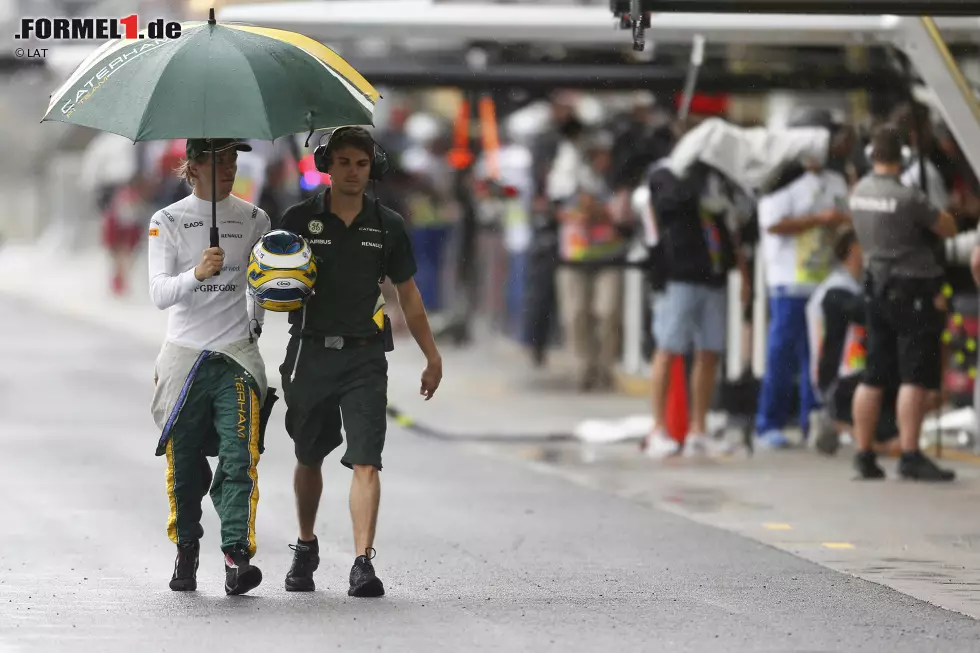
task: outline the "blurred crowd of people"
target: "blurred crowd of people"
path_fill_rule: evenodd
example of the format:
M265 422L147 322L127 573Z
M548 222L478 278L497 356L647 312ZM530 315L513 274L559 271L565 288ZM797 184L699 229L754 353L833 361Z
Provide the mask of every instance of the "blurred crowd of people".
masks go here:
M602 104L585 94L560 93L502 118L492 147L468 151L486 124L468 132L461 148L458 119L396 100L375 135L393 163L390 175L372 191L406 218L419 264L417 282L429 311L472 315L476 298L500 313L499 326L527 347L539 365L556 342L567 348L574 362L576 386L583 391L611 389L622 350L624 274L629 253L639 248L646 253L645 271L651 286L647 349L652 355L655 426L646 450L655 455L676 453L679 445L664 432L663 418L669 366L676 355L691 358L692 448L707 447L705 416L713 402L726 340L729 272L740 271L746 331L751 331L753 260L762 256L768 296L767 367L759 392L755 428L766 446L785 447L787 424L795 418L805 433L828 380L815 378L815 340L808 324L807 304L826 280L853 266L856 255L846 239L848 193L872 166L865 147L874 123L857 128L823 110L800 110L789 125L830 131L832 155L824 161L796 160L754 195L707 165L681 179L664 165L681 138L724 109L695 103L684 119L646 93L632 94L624 104ZM121 295L148 215L190 192L173 174L183 154L183 141L133 144L119 137L100 133L85 153L83 186L91 192L103 217L105 244L113 259L112 291ZM972 230L980 213L980 188L951 134L926 107L900 104L876 121L897 125L906 141L903 183L921 187L923 160L929 200ZM241 153L235 193L276 216L330 180L312 169L304 135L271 143L253 140L253 152ZM783 193L783 210L765 212L760 198ZM950 268L953 287L970 287L969 271ZM954 262L963 262L962 247L949 246Z

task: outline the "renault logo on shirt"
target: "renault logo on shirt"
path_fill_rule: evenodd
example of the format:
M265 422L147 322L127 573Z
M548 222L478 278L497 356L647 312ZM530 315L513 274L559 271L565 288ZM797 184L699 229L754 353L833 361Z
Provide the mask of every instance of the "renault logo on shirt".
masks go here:
M364 246L376 248L381 249L383 248L381 243L377 243L368 241L362 241L362 246Z
M243 234L228 233L222 233L220 238L232 238L243 239Z

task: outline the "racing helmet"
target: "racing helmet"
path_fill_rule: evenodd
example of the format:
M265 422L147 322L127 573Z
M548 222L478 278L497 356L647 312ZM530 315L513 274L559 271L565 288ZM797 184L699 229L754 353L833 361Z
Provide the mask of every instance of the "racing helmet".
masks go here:
M258 306L273 312L288 312L302 307L312 294L317 275L316 263L309 244L303 237L285 230L274 230L265 234L252 248L247 269L247 293Z

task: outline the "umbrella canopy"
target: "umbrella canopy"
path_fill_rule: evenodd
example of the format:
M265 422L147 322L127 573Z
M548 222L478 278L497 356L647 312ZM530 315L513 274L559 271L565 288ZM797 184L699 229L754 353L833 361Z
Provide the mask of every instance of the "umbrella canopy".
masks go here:
M135 38L109 41L87 58L52 96L42 121L58 121L122 135L134 141L187 138L250 138L270 141L285 135L344 125L373 124L373 111L380 94L340 56L322 44L298 33L239 24L216 24L212 8L208 22L183 22L178 39L149 39L146 29ZM215 159L212 155L212 222L210 240L212 247L218 247L215 189Z
M284 135L343 125L373 124L373 109L380 96L376 89L335 52L314 40L297 33L240 24L218 24L212 21L183 23L181 34L177 39L148 39L145 30L137 38L109 41L88 57L53 95L42 121L58 121L120 134L134 141L180 138L249 138L272 140Z

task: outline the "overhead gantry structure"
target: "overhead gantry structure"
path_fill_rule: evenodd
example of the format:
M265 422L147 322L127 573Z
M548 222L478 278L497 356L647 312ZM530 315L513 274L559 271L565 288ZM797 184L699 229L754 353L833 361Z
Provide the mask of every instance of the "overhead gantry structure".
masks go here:
M623 29L632 29L635 49L642 49L648 29L657 40L671 17L700 16L711 19L711 25L727 20L752 29L783 22L782 37L799 37L799 43L811 43L831 25L857 25L856 19L867 21L863 29L855 29L853 44L890 45L902 51L923 82L933 93L938 109L975 173L980 179L980 110L975 92L951 54L944 37L962 42L964 28L972 32L967 41L980 43L980 22L977 18L978 4L971 0L611 0L609 7ZM801 26L795 21L802 17L810 26ZM938 17L947 19L944 25Z
M370 3L370 11L365 11L364 3L320 1L232 4L218 9L219 20L245 22L298 31L325 42L377 40L383 41L430 40L445 46L478 42L555 44L562 45L622 43L625 35L614 27L632 28L631 9L642 16L643 37L657 43L688 44L701 37L709 44L748 44L782 46L893 46L904 52L936 99L938 109L980 178L980 119L975 94L950 53L947 43L980 45L980 24L975 1L957 0L612 0L609 7L473 3L441 3L430 0L380 0Z

